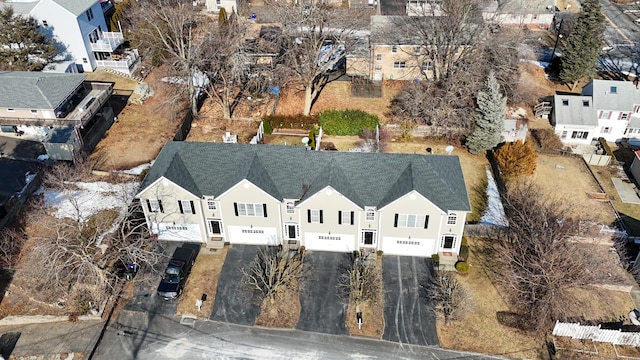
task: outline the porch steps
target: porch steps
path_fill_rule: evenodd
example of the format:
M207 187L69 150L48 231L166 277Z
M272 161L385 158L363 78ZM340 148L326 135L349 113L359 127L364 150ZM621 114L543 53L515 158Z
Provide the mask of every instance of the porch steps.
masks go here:
M220 237L212 237L204 244L204 248L206 248L208 253L220 253L224 247L225 243L224 242L224 238Z
M130 75L124 73L113 69L107 68L102 68L103 71L108 72L112 74L120 76L124 78L139 82L137 83L141 83L145 80L141 78L136 76Z

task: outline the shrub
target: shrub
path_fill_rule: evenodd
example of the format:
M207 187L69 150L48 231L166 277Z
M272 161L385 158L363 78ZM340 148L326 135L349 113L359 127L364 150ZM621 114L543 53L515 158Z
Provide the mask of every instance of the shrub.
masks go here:
M310 116L298 115L272 115L263 118L263 121L269 122L272 129L288 128L289 129L308 129L313 125L318 123L318 117L314 115ZM266 133L266 127L265 130Z
M466 262L468 258L469 254L469 249L468 245L461 245L459 255L460 260Z
M359 110L326 110L320 113L319 122L326 134L343 136L346 135L357 136L361 134L364 129L375 129L375 128L379 121L378 116Z
M495 153L496 160L500 168L502 175L506 178L511 178L526 175L531 175L536 171L538 155L530 142L515 141L517 142L507 143L500 147Z
M469 269L469 265L467 262L463 261L459 261L455 264L455 268L460 274L464 274L468 273Z
M313 150L315 150L316 146L316 137L318 133L318 129L316 125L313 125L309 130L308 136L309 138L308 146Z
M439 255L437 254L433 254L431 258L434 266L438 266L439 262Z
M406 120L402 121L399 127L401 134L401 139L404 141L410 141L412 138L413 131L415 127L415 125L412 121Z
M553 129L546 128L544 129L535 129L531 130L533 138L537 141L538 144L541 149L562 149L564 146L562 142Z
M269 135L273 133L273 128L269 120L265 118L264 120L263 118L263 128L264 134L265 134Z

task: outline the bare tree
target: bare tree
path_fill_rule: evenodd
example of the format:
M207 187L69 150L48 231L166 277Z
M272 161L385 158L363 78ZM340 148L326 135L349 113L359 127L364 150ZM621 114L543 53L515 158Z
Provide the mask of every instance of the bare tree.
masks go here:
M272 247L263 247L259 249L255 259L247 268L242 267L243 278L242 282L261 292L264 297L268 299L273 303L287 291L291 290L300 278L302 273L304 256L302 252L297 252L286 249L270 246Z
M364 256L356 256L352 258L351 264L347 271L341 274L339 280L339 285L349 293L351 299L357 308L364 303L378 299L381 290L381 274L379 269L376 265L374 254L374 259L369 258L369 254Z
M356 12L332 7L317 3L310 5L301 6L283 1L275 3L273 7L276 19L283 24L283 42L285 66L289 71L295 85L301 85L305 91L304 115L309 115L313 104L326 84L330 81L331 72L337 69L345 60L345 56L357 42L357 28L365 28L365 19Z
M427 291L431 300L437 304L437 310L441 312L445 321L445 325L449 325L451 320L457 320L464 311L470 307L471 296L464 286L457 280L455 272L441 271L436 271L434 278Z
M26 233L21 229L10 227L7 227L0 229L0 269L5 269L14 270L19 260L20 254L22 247L26 241L27 237Z

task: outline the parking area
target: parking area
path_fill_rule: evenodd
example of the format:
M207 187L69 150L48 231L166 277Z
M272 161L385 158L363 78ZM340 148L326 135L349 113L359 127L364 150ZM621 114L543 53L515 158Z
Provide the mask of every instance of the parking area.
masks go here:
M260 312L261 304L261 299L257 290L251 288L242 283L243 276L241 269L248 266L254 259L260 246L246 245L239 245L237 244L229 247L225 261L220 274L213 310L210 319L215 321L219 321L249 326L253 326Z
M348 264L348 255L334 252L308 252L305 256L305 271L300 290L301 312L295 328L299 330L339 335L348 335L345 325L345 319L348 303L348 299L341 297L338 285L338 279L341 274L346 271Z
M434 306L428 299L426 295L425 286L431 283L432 275L432 265L430 259L416 257L384 255L383 260L384 308L385 326L383 340L419 345L439 345L437 333Z

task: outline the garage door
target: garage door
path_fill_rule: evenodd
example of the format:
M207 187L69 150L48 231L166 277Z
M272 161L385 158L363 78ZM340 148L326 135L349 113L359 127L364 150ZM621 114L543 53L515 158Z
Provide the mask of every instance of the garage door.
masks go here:
M151 232L158 235L158 240L173 241L200 242L204 242L203 241L199 225L197 224L186 224L164 223L151 223Z
M313 233L305 233L304 238L304 245L306 249L311 250L325 251L344 252L351 252L356 250L355 243L355 235L341 234Z
M435 251L435 239L427 239L413 238L409 239L405 237L404 238L390 237L384 237L383 239L381 248L385 254L429 257L432 256Z
M228 227L229 235L229 242L232 244L265 245L277 245L276 238L277 240L277 233L276 228L266 227L255 227L233 226Z

